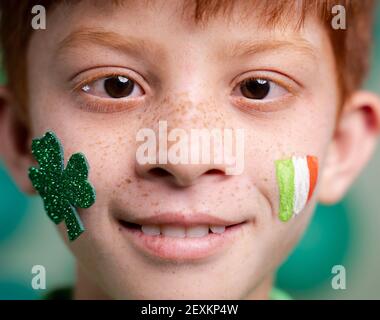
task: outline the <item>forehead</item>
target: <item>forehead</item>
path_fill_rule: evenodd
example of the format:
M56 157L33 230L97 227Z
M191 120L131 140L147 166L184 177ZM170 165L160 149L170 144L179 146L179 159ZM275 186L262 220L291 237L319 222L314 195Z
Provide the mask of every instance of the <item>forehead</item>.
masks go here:
M285 5L289 1L272 1L266 2L254 0L218 1L196 1L192 0L178 1L170 0L166 1L156 0L128 0L108 1L98 0L92 1L84 0L63 2L53 8L48 17L50 38L63 39L71 32L80 31L81 29L108 30L116 31L127 34L133 33L137 37L149 34L159 39L171 39L206 33L210 39L217 35L222 38L225 31L226 41L232 36L239 38L239 33L242 37L249 35L256 38L265 37L279 37L290 36L302 38L312 37L314 33L306 34L304 26L305 18L319 30L324 31L322 23L312 14L306 16L305 7L294 5L303 1L293 2L293 6Z

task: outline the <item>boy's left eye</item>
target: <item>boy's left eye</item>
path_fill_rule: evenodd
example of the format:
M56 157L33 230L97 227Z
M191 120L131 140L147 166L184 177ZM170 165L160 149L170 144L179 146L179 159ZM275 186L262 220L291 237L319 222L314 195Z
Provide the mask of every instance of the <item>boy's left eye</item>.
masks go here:
M129 97L130 98L143 95L144 94L143 90L140 85L133 80L125 76L118 75L96 80L91 83L84 85L81 90L92 95L100 97L117 99Z
M240 95L248 99L252 100L256 100L273 99L283 95L289 92L281 86L277 84L272 81L262 78L249 78L239 83L234 90L234 95Z

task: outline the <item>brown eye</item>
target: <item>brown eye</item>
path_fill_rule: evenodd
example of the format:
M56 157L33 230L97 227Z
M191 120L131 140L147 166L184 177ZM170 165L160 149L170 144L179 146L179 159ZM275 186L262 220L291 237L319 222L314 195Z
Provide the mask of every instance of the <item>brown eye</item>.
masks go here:
M119 75L101 78L83 86L81 90L87 93L98 97L107 98L119 99L124 98L135 98L144 95L144 91L138 83L132 80L125 76Z
M261 100L268 96L269 93L271 88L270 83L271 82L265 79L261 79L257 78L259 79L248 79L243 81L240 85L240 90L243 96L249 99L252 99Z
M106 79L104 82L104 88L106 92L110 97L115 98L121 98L129 96L133 91L134 87L134 81L122 76L117 76Z

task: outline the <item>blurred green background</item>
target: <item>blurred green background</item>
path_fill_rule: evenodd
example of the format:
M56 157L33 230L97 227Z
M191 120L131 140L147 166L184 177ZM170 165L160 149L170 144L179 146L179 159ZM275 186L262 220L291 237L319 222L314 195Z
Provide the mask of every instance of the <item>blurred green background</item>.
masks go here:
M279 270L277 277L277 286L289 293L293 298L312 299L380 299L380 278L378 274L380 266L380 252L379 248L380 236L380 199L378 191L380 186L380 152L378 147L374 157L340 204L332 206L319 206L302 240ZM74 283L74 259L60 239L52 223L45 215L40 198L29 198L20 193L0 161L0 299L38 299L49 290ZM375 41L372 72L366 84L367 88L380 93L380 8L378 8L375 30ZM31 270L33 265L42 265L46 267L47 290L33 290L31 286ZM331 270L334 265L343 265L346 269L347 282L345 290L334 290L331 285L333 275Z

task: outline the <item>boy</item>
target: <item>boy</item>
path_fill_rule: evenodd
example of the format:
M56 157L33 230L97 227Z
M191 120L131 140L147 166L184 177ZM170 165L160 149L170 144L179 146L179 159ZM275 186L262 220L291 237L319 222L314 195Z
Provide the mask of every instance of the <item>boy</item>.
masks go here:
M373 1L365 1L159 1L46 1L2 1L1 35L4 64L8 81L1 89L0 122L1 154L10 172L22 190L31 194L35 192L27 174L30 166L37 166L30 150L31 141L52 130L63 144L65 165L72 154L82 151L90 166L88 179L96 191L96 202L87 209L77 209L86 231L73 241L68 241L64 222L58 225L62 236L77 259L77 279L73 295L74 299L266 299L270 297L274 272L295 245L306 228L317 202L334 203L342 197L369 159L375 147L380 127L380 102L376 96L360 89L368 68ZM198 163L173 161L157 156L158 146L150 156L160 161L144 161L139 155L141 129L160 137L163 120L169 133L172 128L187 133L194 129L227 129L244 132L244 138L234 139L234 145L244 144L243 170L237 174L228 174L229 163L212 161ZM31 29L32 6L42 4L47 11L46 31ZM344 6L346 17L346 29L333 28L334 5ZM294 159L309 179L306 184L296 169L290 172L283 159ZM175 140L160 138L156 142L168 144L160 151L169 149ZM306 167L302 159L314 159L318 165ZM199 146L190 142L188 152L194 152ZM299 182L289 188L289 176Z

